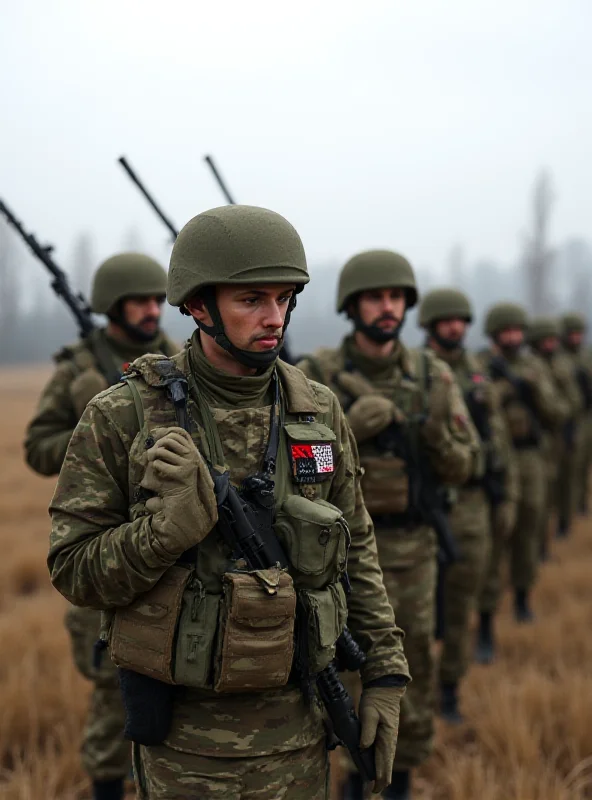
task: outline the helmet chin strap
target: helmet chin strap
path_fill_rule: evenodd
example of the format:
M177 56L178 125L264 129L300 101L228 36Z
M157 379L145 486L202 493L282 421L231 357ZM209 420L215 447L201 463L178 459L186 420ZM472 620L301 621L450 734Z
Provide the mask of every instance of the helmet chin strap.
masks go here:
M291 314L296 305L296 294L292 294L285 317L282 333L282 338L273 349L258 352L241 349L235 346L231 341L225 331L223 322L215 299L215 288L207 286L201 293L205 306L213 320L213 325L209 326L199 321L199 329L213 338L215 342L241 364L249 368L263 371L277 360L283 344L283 338L290 320Z
M450 352L463 349L464 345L463 340L455 340L441 336L437 331L437 325L432 325L429 330L429 336L436 341L439 346L445 351Z
M398 340L405 320L405 314L397 327L391 331L387 331L374 324L365 324L361 319L357 311L354 317L352 317L355 330L362 333L375 343L380 344L384 344L388 342Z

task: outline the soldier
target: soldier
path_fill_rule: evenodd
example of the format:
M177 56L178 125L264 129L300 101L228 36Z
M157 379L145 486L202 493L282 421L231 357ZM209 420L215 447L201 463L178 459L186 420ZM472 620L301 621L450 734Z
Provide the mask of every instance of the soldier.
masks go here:
M301 362L302 371L335 390L343 406L359 446L361 465L365 471L362 481L365 502L375 524L379 558L390 599L405 634L405 649L413 678L403 702L400 733L392 785L383 796L393 798L410 798L410 770L424 761L431 752L433 733L433 672L434 608L436 577L436 535L420 498L427 487L439 489L441 481L457 485L467 480L475 471L480 448L478 438L450 369L430 352L413 353L397 340L407 311L417 303L418 293L412 267L403 256L391 251L368 251L356 255L344 266L339 279L337 310L351 319L354 329L338 349L322 349ZM354 774L347 790L352 798L362 796Z
M559 320L551 317L537 317L530 321L528 332L528 340L532 350L547 365L549 377L555 389L557 403L561 406L564 423L560 430L543 429L543 449L545 465L547 470L547 489L545 493L545 506L540 536L541 557L544 561L547 557L548 539L548 521L554 512L558 516L557 535L560 539L568 535L576 502L575 489L577 482L575 455L578 449L579 425L583 402L570 359L560 349L561 326Z
M470 624L489 563L492 535L496 541L496 549L506 539L515 521L516 499L509 459L509 446L506 428L493 387L482 371L477 359L464 348L464 341L468 326L473 322L473 314L469 300L465 294L451 287L431 291L423 297L419 310L419 323L427 332L427 346L449 365L463 393L466 404L481 440L483 451L482 474L475 476L459 490L450 515L451 529L460 552L460 559L446 568L443 573L443 645L439 668L441 696L441 714L447 722L458 723L463 721L458 709L458 685L466 673L470 658Z
M361 671L364 688L360 706L361 748L375 747L377 793L390 782L395 751L400 701L409 677L399 630L396 626L380 572L373 529L362 499L355 443L335 396L277 358L296 298L309 280L303 247L297 232L282 216L265 209L238 205L212 209L193 218L181 231L172 252L167 295L169 302L194 318L199 328L183 351L172 359L147 356L134 361L122 382L90 401L73 435L51 506L52 530L48 564L54 585L72 602L116 611L104 617L112 655L120 666L139 797L315 800L328 799L328 763L322 711L310 696L318 679L331 664L345 620L367 657ZM280 542L290 569L253 569L228 537L245 533L255 555Z
M108 316L108 324L75 345L64 348L56 357L57 369L42 394L36 414L28 427L25 444L27 462L38 473L49 476L59 474L71 436L88 401L122 373L127 363L144 353L157 352L171 355L179 349L160 330L159 323L166 290L166 271L156 262L144 254L124 253L112 257L101 265L94 276L91 299L92 311ZM66 616L66 624L70 633L76 665L83 676L95 683L82 746L82 758L85 769L93 781L94 798L108 800L123 797L124 779L130 770L130 746L123 738L124 717L116 670L108 657L103 657L100 666L93 665L93 645L97 641L100 627L100 611L72 606Z
M575 497L576 508L581 513L587 513L588 507L588 483L590 471L592 464L592 359L588 350L584 346L584 341L587 329L587 323L583 315L571 311L562 317L562 342L565 353L570 359L575 376L581 392L583 407L580 436L576 450L575 467L576 476Z
M515 527L509 541L511 561L510 578L514 593L514 611L517 622L525 623L533 620L529 599L536 576L539 536L544 509L545 473L542 455L541 429L543 425L552 428L562 423L561 410L557 403L556 395L544 366L538 358L523 348L528 319L526 312L521 306L511 303L500 303L491 307L486 316L485 331L491 342L489 351L482 355L485 370L497 385L514 450L519 484L519 500ZM499 582L493 586L489 580L485 588L486 605L496 607L499 593Z

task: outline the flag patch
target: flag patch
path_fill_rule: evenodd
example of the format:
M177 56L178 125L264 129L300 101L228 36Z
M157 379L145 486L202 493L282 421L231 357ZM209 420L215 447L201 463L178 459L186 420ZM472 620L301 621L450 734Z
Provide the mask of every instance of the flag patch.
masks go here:
M315 483L327 479L334 471L334 465L332 445L328 443L316 444L305 444L291 444L290 449L294 480L299 483Z

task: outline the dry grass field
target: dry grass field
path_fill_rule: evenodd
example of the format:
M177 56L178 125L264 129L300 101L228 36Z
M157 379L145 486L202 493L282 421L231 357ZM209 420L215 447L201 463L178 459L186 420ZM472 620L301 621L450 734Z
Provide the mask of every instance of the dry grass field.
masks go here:
M446 800L575 800L592 797L592 522L579 522L571 540L554 546L553 560L544 566L534 601L538 621L528 628L513 625L506 605L499 627L500 657L492 668L473 668L461 697L468 724L453 730L439 726L436 754L416 780L416 798ZM22 460L23 431L35 404L37 394L48 371L0 371L0 798L7 800L71 800L88 797L88 787L79 765L77 748L89 687L74 670L62 621L65 603L49 585L45 563L48 529L47 509L54 481L40 479L28 470Z

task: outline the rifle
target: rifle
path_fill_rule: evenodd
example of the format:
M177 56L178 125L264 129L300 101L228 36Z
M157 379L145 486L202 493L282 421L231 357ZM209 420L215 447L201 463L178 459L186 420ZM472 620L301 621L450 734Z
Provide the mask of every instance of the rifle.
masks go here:
M541 427L538 416L538 410L536 405L533 387L529 382L513 373L505 359L500 356L494 356L489 363L489 369L490 377L494 380L504 379L509 382L515 391L519 400L527 409L530 416L532 433L528 438L528 444L535 446L539 444L541 437Z
M234 206L236 203L217 168L212 157L209 155L205 155L204 160L208 165L213 175L226 199L227 203Z
M249 570L267 569L278 565L284 569L288 568L289 561L272 527L274 511L273 481L264 472L245 478L239 490L235 489L230 482L228 473L221 474L212 470L219 514L218 531L235 556L244 559ZM309 677L315 681L321 699L331 721L335 737L346 746L363 779L368 782L376 779L373 749L360 750L361 724L355 712L353 701L340 679L334 662L316 675L309 676L300 656L295 659L296 669L303 684L308 682ZM350 669L360 669L366 657L345 628L337 643L338 657Z
M487 447L485 471L479 482L488 498L490 505L494 508L504 501L506 495L504 486L505 478L505 469L498 467L494 462L494 454L491 448L492 434L487 405L476 396L476 391L472 390L465 394L465 402L481 440Z
M123 156L117 159L130 178L144 196L157 215L169 230L174 243L178 235L178 230L164 213L142 182L130 165L125 157Z
M91 308L82 293L75 293L71 287L66 273L56 264L51 255L54 248L50 245L42 246L33 234L26 232L21 223L3 201L0 199L0 211L5 217L7 221L18 233L25 242L31 251L46 267L53 277L51 288L66 304L75 317L81 339L87 340L96 329L92 316ZM114 368L111 357L99 341L93 340L89 345L99 365L101 371L110 384L118 383L120 375Z

